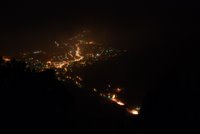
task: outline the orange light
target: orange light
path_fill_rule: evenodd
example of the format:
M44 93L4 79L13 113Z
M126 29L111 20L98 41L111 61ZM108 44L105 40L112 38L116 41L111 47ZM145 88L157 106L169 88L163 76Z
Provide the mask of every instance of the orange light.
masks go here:
M47 64L51 64L52 62L51 61L47 61Z
M127 109L127 110L130 114L137 115L139 114L139 110L135 109Z
M116 103L121 106L122 106L126 105L122 102L121 101L117 101Z
M11 58L4 56L1 58L6 62L10 62L11 60Z
M75 52L76 57L79 57L73 61L77 61L75 62L80 61L81 60L85 57L81 56L80 52L81 54L79 46L78 45L77 43L76 45L76 49L77 47L76 54Z
M116 98L116 95L114 94L111 99L111 100L121 106L124 106L126 104Z

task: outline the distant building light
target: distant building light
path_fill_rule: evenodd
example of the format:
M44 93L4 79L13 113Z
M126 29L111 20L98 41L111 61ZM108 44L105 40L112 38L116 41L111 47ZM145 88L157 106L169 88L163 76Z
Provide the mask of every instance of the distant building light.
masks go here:
M94 44L94 42L92 41L90 41L89 44Z
M101 55L98 53L95 55L99 57Z
M140 108L136 108L132 109L127 109L127 113L128 112L133 115L138 115L139 113Z
M43 53L42 52L41 50L39 51L32 52L35 54Z
M11 58L6 56L3 56L2 59L6 62L10 62L11 60Z
M95 88L92 90L95 92L97 92L97 89Z

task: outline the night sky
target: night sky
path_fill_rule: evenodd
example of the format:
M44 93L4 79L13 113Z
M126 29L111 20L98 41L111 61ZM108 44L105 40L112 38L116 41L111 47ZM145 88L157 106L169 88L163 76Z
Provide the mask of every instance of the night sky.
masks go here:
M175 48L178 54L182 53L182 47L177 46L176 43L184 42L183 38L189 37L193 31L191 29L195 28L193 22L198 15L196 5L186 0L158 0L154 1L144 0L127 2L123 1L119 2L115 1L84 1L80 2L76 1L49 1L45 2L37 1L19 1L2 3L0 10L1 21L0 22L0 55L15 55L20 52L47 48L50 45L56 40L62 39L82 30L89 30L96 35L93 37L101 40L114 47L128 50L128 54L121 58L118 66L114 68L110 65L108 70L112 70L109 76L116 78L118 76L123 84L131 89L129 96L141 96L152 86L159 80L158 72L166 73L166 64L170 66L174 63L173 59L176 54L169 49L171 48ZM109 71L105 73L110 73Z
M174 23L169 19L172 19L172 15L180 17L185 15L181 8L189 8L190 4L188 1L171 1L159 0L155 1L141 0L139 1L130 2L102 1L56 1L40 2L34 1L6 2L1 4L1 20L0 24L1 32L1 49L0 53L5 54L12 54L22 49L37 48L44 48L54 40L65 37L66 35L70 35L83 29L88 29L94 32L96 36L100 35L105 41L115 46L124 47L135 51L138 47L143 49L158 43L160 38L160 32L167 32L165 31L160 31L168 25L172 25Z
M80 2L76 1L72 2L68 1L62 2L64 1L40 2L35 1L29 2L8 2L4 4L1 4L1 35L1 53L5 53L12 54L21 49L38 48L44 48L49 45L52 41L69 35L79 31L83 29L88 29L94 32L97 36L99 35L106 41L110 43L115 46L133 48L143 45L150 42L156 38L158 38L157 35L159 24L158 12L160 4L159 2L150 2L142 0L144 1L132 2L122 2L110 1L106 2L102 1L86 1Z

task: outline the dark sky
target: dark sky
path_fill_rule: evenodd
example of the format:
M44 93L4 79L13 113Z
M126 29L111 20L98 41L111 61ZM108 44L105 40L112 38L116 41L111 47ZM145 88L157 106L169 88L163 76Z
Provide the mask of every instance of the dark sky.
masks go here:
M109 42L117 46L130 47L133 42L135 46L139 45L141 40L151 41L151 38L155 38L159 23L158 12L160 4L159 1L151 2L145 0L133 2L100 1L70 1L50 1L46 2L28 1L7 2L1 4L1 11L0 9L1 17L0 27L1 43L1 47L0 54L12 54L13 52L17 52L21 49L25 49L44 48L52 42L57 39L62 38L62 36L69 35L69 36L76 32L86 29L93 31L94 34L102 36L102 38Z
M175 14L179 17L185 15L185 12L181 13L185 8L189 10L193 8L191 2L184 0L185 1L177 0L157 0L153 1L145 0L116 2L118 1L75 1L58 1L18 1L12 2L10 1L1 3L0 14L1 18L0 27L0 40L1 44L0 49L0 54L7 54L12 55L14 51L15 53L22 49L44 48L57 39L62 38L62 36L69 35L82 29L88 29L94 32L98 36L100 36L108 42L117 46L127 48L132 50L138 48L146 48L146 44L155 44L159 41L161 29L165 23L171 25L172 21L171 20L173 14Z

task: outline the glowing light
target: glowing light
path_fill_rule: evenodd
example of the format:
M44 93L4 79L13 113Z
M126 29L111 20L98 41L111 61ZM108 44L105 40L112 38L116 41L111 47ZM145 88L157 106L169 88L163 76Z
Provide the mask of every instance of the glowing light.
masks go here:
M98 53L95 55L98 57L101 55Z
M50 61L45 62L48 64L52 64L52 62Z
M94 44L94 42L92 41L90 41L89 44Z
M54 42L58 48L60 45L57 41Z
M59 43L56 41L54 41L54 49L57 51L53 51L47 52L41 50L37 51L29 52L22 54L22 59L26 59L25 60L29 67L33 68L40 72L44 71L48 69L52 69L55 70L56 76L58 80L62 81L69 80L75 82L73 83L82 88L83 80L79 74L76 74L75 69L82 67L87 67L87 66L95 64L96 62L108 60L116 56L122 55L121 54L126 51L119 50L109 47L110 48L103 47L103 45L92 40L85 38L87 33L88 32L84 31L67 40L63 43ZM108 85L106 92L107 91L111 90L112 91L108 93L104 93L99 90L95 88L92 90L97 93L98 93L98 95L107 99L110 101L122 106L126 104L120 100L117 95L123 90L120 88L112 89L112 85ZM46 54L49 58L48 60L44 61L44 62L38 59L32 58L38 56L36 55L41 53ZM10 61L10 59L3 59L6 61Z
M117 104L122 106L126 105L124 103L120 101L116 101Z
M82 81L82 78L78 76L75 77L80 81Z
M112 99L115 99L116 97L115 93L112 97Z
M139 114L139 110L135 109L127 109L127 110L130 114L137 115Z
M117 88L116 90L117 92L121 92L123 90L121 88Z
M115 102L116 103L121 106L124 106L126 104L116 98L116 95L114 94L111 99L111 101Z
M38 51L32 52L35 54L39 54L43 52L40 50Z
M63 66L67 65L68 62L64 61L62 62L53 62L52 65L56 68L63 68Z
M2 59L6 62L10 62L11 60L12 59L6 56L3 56Z
M80 48L76 43L76 47L77 49L75 54L77 58L78 59L73 60L77 62L78 61L82 60L82 59L85 57L81 56L80 52L81 54L80 49Z

